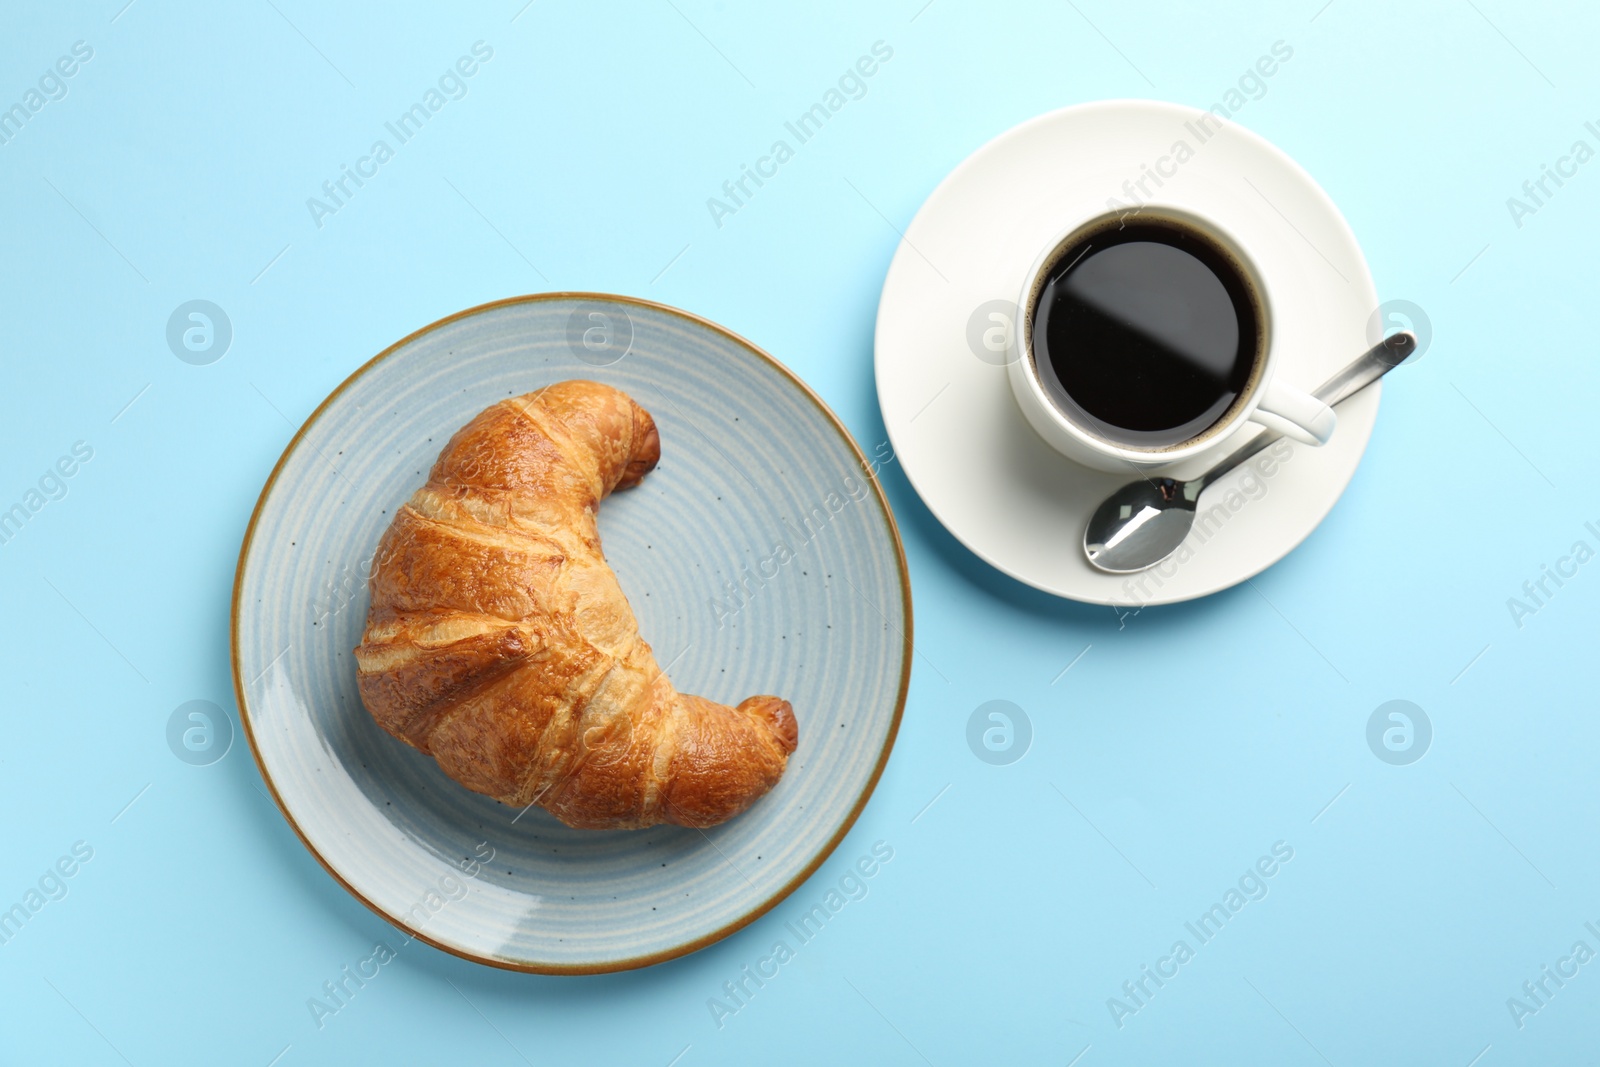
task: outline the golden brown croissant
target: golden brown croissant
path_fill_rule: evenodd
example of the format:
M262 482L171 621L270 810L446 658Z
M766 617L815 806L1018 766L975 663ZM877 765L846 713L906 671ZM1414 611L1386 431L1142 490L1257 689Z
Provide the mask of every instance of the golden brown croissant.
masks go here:
M378 550L366 630L356 653L361 700L383 729L434 757L445 772L465 786L519 808L536 803L578 828L633 828L668 822L701 828L719 823L748 808L778 781L797 742L797 726L788 701L755 695L734 708L677 692L660 669L600 548L595 508L612 489L636 485L659 460L660 441L652 417L626 394L595 382L569 381L489 407L454 435L431 470L428 482L398 511Z

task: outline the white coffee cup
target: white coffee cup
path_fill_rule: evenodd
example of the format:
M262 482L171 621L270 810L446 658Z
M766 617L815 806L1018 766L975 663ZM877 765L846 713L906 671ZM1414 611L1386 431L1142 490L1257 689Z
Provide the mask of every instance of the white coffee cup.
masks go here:
M1017 349L1009 363L1009 377L1014 395L1025 418L1044 441L1069 458L1095 469L1125 472L1130 468L1150 472L1209 457L1221 458L1237 444L1236 438L1255 424L1307 445L1319 446L1329 441L1337 422L1334 411L1313 396L1274 376L1282 360L1273 339L1271 287L1240 243L1214 223L1191 212L1168 206L1146 206L1137 213L1137 221L1164 221L1195 231L1227 256L1250 291L1258 323L1259 341L1254 365L1243 390L1217 420L1185 441L1159 448L1141 448L1110 439L1055 400L1039 376L1032 329L1038 298L1063 255L1097 230L1119 226L1129 217L1123 212L1109 212L1078 221L1047 245L1027 274L1018 303L1019 313L1013 337Z

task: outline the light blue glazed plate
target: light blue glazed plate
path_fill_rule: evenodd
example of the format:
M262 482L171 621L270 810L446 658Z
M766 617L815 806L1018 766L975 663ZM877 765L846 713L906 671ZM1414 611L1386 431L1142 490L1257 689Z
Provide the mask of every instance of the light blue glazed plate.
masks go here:
M888 449L866 458L822 401L775 359L716 325L663 305L599 294L543 294L483 305L426 327L374 358L335 390L292 439L262 492L242 546L232 613L233 670L241 716L263 776L290 824L331 875L380 916L439 948L495 966L547 973L594 973L642 966L681 955L728 935L773 907L815 870L844 836L872 793L895 737L909 682L912 625L908 576L895 524L874 476ZM395 510L420 484L449 436L483 407L570 377L601 380L628 392L655 416L662 438L662 461L638 488L613 495L600 509L601 539L646 637L678 689L732 704L752 694L775 693L793 702L801 740L779 785L746 813L708 832L673 827L621 832L571 831L538 808L522 814L448 780L433 761L379 730L359 701L352 653L364 625L371 554Z

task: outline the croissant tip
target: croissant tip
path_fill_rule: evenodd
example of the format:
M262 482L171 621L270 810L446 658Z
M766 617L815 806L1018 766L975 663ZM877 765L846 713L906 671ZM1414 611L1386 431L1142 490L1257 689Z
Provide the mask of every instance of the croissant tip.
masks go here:
M750 697L740 705L740 710L749 710L761 715L766 719L774 738L784 750L785 755L792 754L798 746L798 725L791 705L788 701L772 696Z
M661 451L659 432L653 419L647 412L639 407L638 416L643 422L643 432L618 484L618 488L630 488L638 484L659 462Z

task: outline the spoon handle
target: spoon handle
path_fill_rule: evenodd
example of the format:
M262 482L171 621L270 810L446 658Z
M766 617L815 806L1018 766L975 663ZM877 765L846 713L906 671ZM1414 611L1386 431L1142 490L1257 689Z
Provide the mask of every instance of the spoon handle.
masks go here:
M1401 331L1381 341L1325 382L1313 395L1319 400L1331 407L1360 391L1400 364L1415 351L1417 339L1410 331ZM1186 483L1185 490L1190 499L1196 499L1204 489L1278 440L1282 436L1274 432L1265 432L1203 474Z
M1315 393L1315 397L1331 407L1360 391L1400 364L1415 351L1417 339L1410 331L1401 331L1375 345L1355 361L1326 382Z

